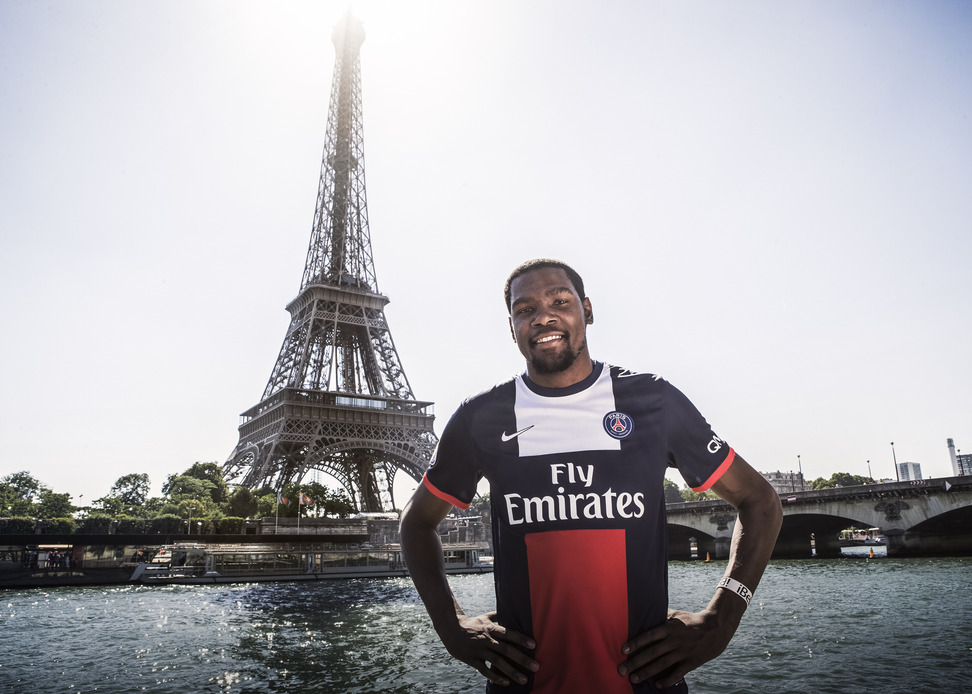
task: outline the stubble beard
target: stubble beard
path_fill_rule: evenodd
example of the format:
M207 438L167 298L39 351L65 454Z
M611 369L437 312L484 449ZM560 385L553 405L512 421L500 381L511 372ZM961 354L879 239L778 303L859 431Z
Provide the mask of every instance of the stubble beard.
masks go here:
M534 354L530 361L530 363L536 374L543 375L548 375L561 373L566 371L571 368L586 346L586 338L581 344L575 352L570 349L570 335L565 333L564 340L567 347L555 354L545 355L540 355Z

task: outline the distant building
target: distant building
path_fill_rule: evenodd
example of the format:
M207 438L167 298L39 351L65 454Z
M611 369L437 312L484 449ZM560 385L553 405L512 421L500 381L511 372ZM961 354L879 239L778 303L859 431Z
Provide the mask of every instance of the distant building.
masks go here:
M948 438L947 441L952 466L953 474L957 476L962 475L972 475L972 454L957 454L955 448L953 438Z
M918 480L922 479L920 463L912 462L903 462L898 464L898 474L900 481L905 481Z
M972 454L959 454L956 459L957 463L957 475L972 475Z
M760 473L773 487L777 493L782 494L810 490L804 479L802 472L777 472L764 472Z

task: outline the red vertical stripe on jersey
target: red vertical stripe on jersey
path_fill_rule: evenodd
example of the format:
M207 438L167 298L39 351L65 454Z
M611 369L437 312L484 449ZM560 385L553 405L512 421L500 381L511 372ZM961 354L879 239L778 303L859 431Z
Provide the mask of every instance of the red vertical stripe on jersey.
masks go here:
M541 669L535 674L534 694L562 694L566 692L589 692L597 694L632 694L631 684L616 672L623 659L621 648L628 635L627 577L624 529L606 530L578 530L531 533L525 536L528 561L531 607L537 658Z

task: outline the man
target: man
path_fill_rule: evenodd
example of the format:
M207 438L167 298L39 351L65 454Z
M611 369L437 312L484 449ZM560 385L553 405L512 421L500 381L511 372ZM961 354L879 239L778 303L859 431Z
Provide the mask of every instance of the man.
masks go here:
M563 262L540 259L522 264L507 279L505 295L513 337L526 361L526 373L465 401L447 425L426 475L402 514L402 545L413 581L448 652L487 677L487 691L611 694L661 690L684 693L686 673L720 654L731 639L771 554L782 519L779 498L770 485L714 433L692 404L667 381L591 360L585 334L594 314L579 275ZM675 466L694 490L713 490L738 510L725 577L705 609L695 614L667 609L667 539L663 479L668 466ZM436 525L455 507L468 508L484 475L491 486L497 612L467 617L453 597L445 573Z

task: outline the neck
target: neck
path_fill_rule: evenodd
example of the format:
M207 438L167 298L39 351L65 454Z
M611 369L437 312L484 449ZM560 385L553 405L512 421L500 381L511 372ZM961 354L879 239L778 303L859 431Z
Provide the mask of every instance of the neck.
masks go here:
M527 374L532 382L539 386L547 388L564 388L569 387L586 379L593 371L594 363L588 354L578 357L572 365L566 370L554 373L537 373L532 364L527 363Z

